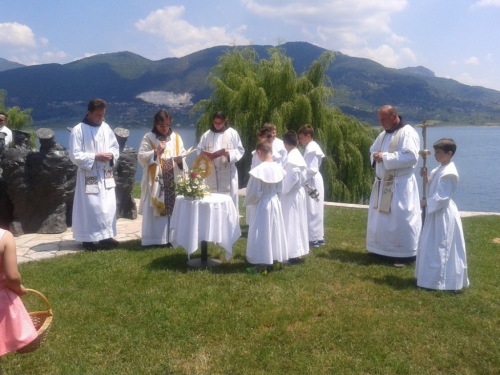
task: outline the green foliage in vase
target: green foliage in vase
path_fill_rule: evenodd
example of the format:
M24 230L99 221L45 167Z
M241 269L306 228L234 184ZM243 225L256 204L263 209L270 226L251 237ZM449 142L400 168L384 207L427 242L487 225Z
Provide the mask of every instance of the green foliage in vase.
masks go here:
M197 135L198 139L210 126L212 115L217 111L222 111L227 115L228 123L240 133L243 145L247 151L243 159L238 164L239 175L246 176L251 164L251 153L257 141L256 133L266 121L275 124L279 135L288 130L296 131L305 124L311 124L315 130L315 139L323 149L326 155L322 165L321 171L325 181L325 200L343 202L367 202L370 193L372 174L369 158L369 148L373 141L376 132L369 126L349 116L345 115L338 109L328 106L328 102L334 94L330 80L325 73L334 58L333 52L327 51L311 64L308 70L300 76L295 72L291 58L287 57L283 49L278 47L268 49L269 59L260 59L253 47L235 48L229 50L219 58L219 62L212 70L207 80L214 90L210 98L199 102L195 105L192 112L201 114L197 124Z
M198 198L203 198L204 194L206 190L206 186L204 180L196 170L190 170L186 176L180 174L176 183L175 184L175 192L177 196L180 195L185 197Z

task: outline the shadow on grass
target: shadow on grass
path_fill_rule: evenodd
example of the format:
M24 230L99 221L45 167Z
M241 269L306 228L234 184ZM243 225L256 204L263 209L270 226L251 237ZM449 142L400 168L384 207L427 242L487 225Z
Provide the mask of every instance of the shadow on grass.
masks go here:
M364 277L365 280L369 280L379 285L386 285L391 287L396 290L417 290L416 279L413 277L404 277L396 275L386 275L382 277Z
M337 248L330 248L318 252L312 251L318 258L323 258L340 261L340 262L345 263L355 264L364 266L379 265L383 265L393 267L395 263L399 263L401 260L397 258L383 256L376 254L368 252L360 252ZM411 267L412 262L408 263L408 267Z

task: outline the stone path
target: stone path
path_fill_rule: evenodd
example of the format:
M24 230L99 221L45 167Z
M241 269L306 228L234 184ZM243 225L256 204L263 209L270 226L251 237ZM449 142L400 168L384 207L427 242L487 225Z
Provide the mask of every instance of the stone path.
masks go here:
M28 234L21 236L15 238L17 249L17 255L18 263L42 259L50 258L61 255L76 253L83 250L81 243L74 241L72 235L70 228L66 232L58 234ZM141 234L142 216L140 214L136 220L122 219L117 219L117 235L115 239L121 242L132 240L141 239ZM368 205L361 205L325 202L326 206L344 207L351 208L367 209ZM484 215L500 215L500 213L480 212L464 212L460 212L462 217L466 217Z

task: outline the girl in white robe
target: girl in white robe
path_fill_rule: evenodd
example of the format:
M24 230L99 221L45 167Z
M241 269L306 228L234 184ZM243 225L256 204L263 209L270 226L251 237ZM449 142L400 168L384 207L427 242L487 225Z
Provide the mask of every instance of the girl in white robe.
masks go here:
M262 163L250 171L250 177L247 186L244 207L254 206L248 231L246 255L248 262L257 265L246 270L250 272L266 272L266 268L274 262L285 262L288 258L286 233L284 223L280 201L277 194L282 192L282 184L285 173L283 169L272 160L272 144L267 140L262 140L257 143L256 149Z
M183 142L180 136L169 127L172 120L170 113L164 110L160 110L155 114L153 130L145 135L140 146L138 156L138 160L143 168L143 175L141 185L141 198L139 208L139 214L143 215L142 226L142 238L141 242L143 246L158 245L168 245L170 236L169 229L170 216L166 214L164 205L160 208L152 197L157 195L156 190L160 188L155 184L156 180L162 177L162 170L160 162L160 158L157 157L156 152L162 141L166 139L161 157L163 164L168 159L185 153ZM173 161L173 181L177 182L177 176L187 170L184 157L180 163ZM164 186L165 194L170 191L170 195L174 193L174 186ZM164 204L164 195L163 202L159 202Z
M451 197L457 187L459 178L455 165L450 160L456 149L455 143L449 139L442 139L434 144L436 160L442 164L431 172L427 189L427 199L422 201L421 205L427 208L425 220L418 247L415 272L417 280L417 285L424 288L440 290L459 290L469 285L465 243L460 215L457 207ZM422 176L427 178L427 170L422 167Z
M281 198L282 211L287 234L288 254L290 262L298 260L298 258L309 253L309 244L307 214L307 206L306 199L313 199L308 197L303 186L306 180L306 171L307 167L304 159L297 148L298 141L297 134L293 131L289 131L284 134L284 146L288 152L284 169L286 173L283 183L283 191Z

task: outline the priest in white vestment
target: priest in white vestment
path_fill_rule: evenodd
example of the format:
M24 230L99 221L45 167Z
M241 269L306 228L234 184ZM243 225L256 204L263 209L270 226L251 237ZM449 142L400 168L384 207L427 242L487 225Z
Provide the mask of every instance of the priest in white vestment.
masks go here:
M197 147L198 154L203 153L213 161L214 167L213 173L205 179L210 192L230 195L238 212L238 174L236 164L243 156L245 151L242 145L240 137L237 131L227 125L225 113L218 112L213 115L213 124L210 129L203 134Z
M269 140L262 140L257 143L256 149L262 162L260 165L250 171L250 176L247 186L244 207L254 206L248 231L246 255L248 262L256 265L246 270L250 272L267 272L266 268L274 262L285 262L288 258L286 233L281 205L278 195L282 191L285 172L282 167L272 161L272 146Z
M457 187L459 178L457 170L451 159L456 150L456 145L453 140L446 138L435 142L434 147L436 160L442 164L432 171L428 181L426 199L422 201L422 206L426 208L425 221L419 242L415 273L417 280L417 285L424 288L440 290L459 290L469 285L466 250L461 219L456 205L451 198ZM423 177L427 178L427 170L422 168Z
M186 152L180 135L171 129L172 116L168 111L161 109L154 115L152 131L146 134L141 142L138 155L138 160L144 170L141 185L141 197L139 207L139 214L143 215L141 242L143 246L156 245L165 245L170 246L170 220L175 202L175 185L179 175L184 175L188 169L184 158L178 157Z
M325 155L318 144L313 140L314 136L314 128L310 125L304 125L299 129L298 134L300 143L306 148L303 156L307 166L306 173L307 178L306 183L312 188L316 189L318 193L318 201L310 197L306 200L307 206L308 227L310 247L317 247L325 244L324 237L324 184L320 169L322 162Z
M83 243L84 248L91 251L98 249L94 242L99 241L100 245L115 246L119 243L112 238L116 235L116 207L115 184L113 173L113 166L119 158L119 146L114 133L104 119L106 104L102 99L94 99L89 102L86 118L72 129L69 141L69 156L71 160L78 168L72 218L72 230L74 239Z
M283 135L284 145L288 153L284 169L286 173L283 182L283 189L281 197L281 202L282 210L287 236L288 252L288 256L291 263L298 261L299 258L309 253L309 244L307 214L307 206L306 199L311 199L307 194L303 185L306 180L307 166L303 157L297 148L298 142L298 135L293 131L288 131Z
M371 195L368 216L366 248L369 252L384 256L398 259L396 265L413 262L416 254L421 226L421 213L418 186L414 171L419 159L420 141L417 132L409 125L405 125L394 107L387 105L380 108L378 115L379 120L384 130L376 139L370 149L371 159L376 175Z

